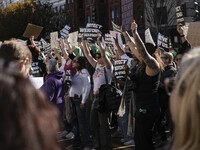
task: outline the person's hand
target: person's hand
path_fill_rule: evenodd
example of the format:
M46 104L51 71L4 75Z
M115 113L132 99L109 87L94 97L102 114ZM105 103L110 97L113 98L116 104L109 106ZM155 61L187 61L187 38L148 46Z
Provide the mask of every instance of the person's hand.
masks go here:
M75 45L74 47L73 45L72 47L69 51L70 54L72 54L76 49Z
M101 37L101 33L97 33L97 41L99 41Z
M116 33L116 38L113 37L114 41L115 41L115 45L118 45L118 35Z
M135 21L134 19L131 25L131 29L132 33L136 33L137 31L138 26Z
M85 107L85 104L83 103L80 104L80 108L82 111Z
M62 51L64 49L65 45L64 46L64 41L61 37L58 42L61 49Z
M29 40L32 41L34 41L34 36L30 36Z
M180 24L177 24L177 30L180 35L183 35L183 28L182 24L178 23Z

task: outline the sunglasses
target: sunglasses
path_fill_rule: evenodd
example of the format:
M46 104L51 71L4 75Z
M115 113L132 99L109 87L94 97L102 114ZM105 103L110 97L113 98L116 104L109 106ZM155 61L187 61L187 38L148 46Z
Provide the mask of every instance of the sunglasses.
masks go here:
M74 63L78 63L78 61L76 60L71 61Z

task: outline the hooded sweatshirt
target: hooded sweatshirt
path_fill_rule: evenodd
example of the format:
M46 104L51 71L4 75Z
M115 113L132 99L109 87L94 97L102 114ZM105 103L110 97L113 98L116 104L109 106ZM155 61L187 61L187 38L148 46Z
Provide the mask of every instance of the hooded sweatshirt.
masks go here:
M63 78L63 73L58 71L54 71L52 72L46 76L46 79L44 83L41 88L41 89L46 95L49 99L50 101L57 105L62 104L64 104L65 85L62 76Z

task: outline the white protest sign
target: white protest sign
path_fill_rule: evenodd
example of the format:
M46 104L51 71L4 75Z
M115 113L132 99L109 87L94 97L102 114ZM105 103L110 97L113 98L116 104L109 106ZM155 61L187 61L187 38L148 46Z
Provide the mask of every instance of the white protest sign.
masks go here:
M120 32L122 32L120 30L120 26L116 25L112 20L113 31Z
M105 34L105 44L109 46L113 45L113 41L111 35L109 34Z
M43 77L29 77L29 79L36 89L39 89L43 84Z
M66 39L66 35L69 34L69 30L72 28L67 25L62 29L61 36L61 38L64 39Z
M78 38L78 31L74 32L73 32L69 34L69 42L70 42L72 46L78 46L78 40L77 42Z
M57 32L52 32L50 33L51 41L51 48L55 48L59 47L58 42L58 32L56 31Z
M155 46L156 46L154 41L151 35L150 30L149 28L145 30L145 43L150 43L154 45Z

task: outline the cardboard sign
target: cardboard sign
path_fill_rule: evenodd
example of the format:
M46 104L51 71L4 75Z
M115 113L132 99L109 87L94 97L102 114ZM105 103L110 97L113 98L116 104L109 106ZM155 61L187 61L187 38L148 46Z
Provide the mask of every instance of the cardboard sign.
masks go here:
M183 26L185 23L184 18L181 8L181 6L177 6L176 9L177 25L179 23L181 23Z
M121 2L122 20L123 30L128 31L131 29L131 24L133 20L133 0L122 0Z
M192 46L193 47L195 47L200 46L200 39L199 41L200 37L200 29L199 31L200 27L200 22L191 22L189 25L188 31L187 34L187 39Z
M50 33L51 41L51 48L58 48L59 47L58 42L58 32L56 31L57 32L52 32Z
M169 39L170 38L166 37L160 33L158 33L158 38L157 45L158 47L167 48L168 50L169 46Z
M114 42L113 36L115 39L118 35L118 42L121 49L124 50L123 41L122 43L121 33L114 31L110 31L110 34L112 38L112 42L115 50L116 48L117 50L117 46L115 44L115 40Z
M78 46L78 31L74 32L69 34L69 42L70 42L72 46Z
M72 28L67 25L62 29L61 36L61 38L64 39L66 39L66 35L69 34L69 30Z
M36 89L39 89L43 84L43 77L30 77L29 79Z
M114 63L114 75L116 79L117 80L121 80L125 81L125 79L126 73L124 69L124 65L127 64L127 59L118 59L120 60L115 60Z
M86 28L80 28L79 33L79 40L84 32L84 37L88 39L86 40L91 40L96 41L97 39L97 33L101 32L100 31L100 28L102 28L102 26L98 24L92 23L88 23L86 26Z
M28 24L23 35L23 37L27 38L31 38L29 37L34 36L34 39L37 39L43 29L43 27L28 23Z
M120 32L122 32L120 30L120 26L116 25L112 20L112 23L113 31Z
M149 28L145 30L145 43L150 43L154 45L155 46L156 46L154 41L151 35L150 30Z

